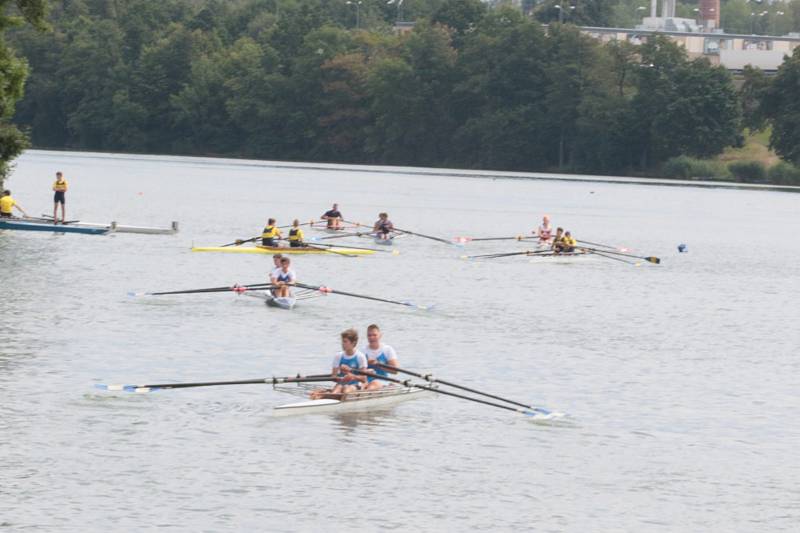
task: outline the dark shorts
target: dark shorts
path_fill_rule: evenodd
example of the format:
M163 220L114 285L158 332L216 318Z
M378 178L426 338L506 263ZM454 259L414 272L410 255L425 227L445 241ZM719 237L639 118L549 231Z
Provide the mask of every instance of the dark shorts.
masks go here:
M262 238L262 246L267 246L271 247L276 246L275 240L272 238L267 238L269 239Z
M58 203L65 204L65 192L61 191L56 191L54 195L54 203Z
M293 248L298 248L306 246L304 244L304 243L297 241L290 241L290 247Z
M12 213L0 213L0 217L12 218L11 217L13 216Z

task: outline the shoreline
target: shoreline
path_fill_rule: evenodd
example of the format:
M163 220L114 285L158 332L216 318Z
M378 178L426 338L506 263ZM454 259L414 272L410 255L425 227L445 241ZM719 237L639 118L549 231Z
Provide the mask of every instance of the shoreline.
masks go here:
M748 183L702 180L690 180L560 173L451 169L443 168L378 165L277 161L223 157L137 154L110 152L89 152L79 151L28 149L16 159L17 163L27 155L51 157L75 157L118 160L159 161L178 163L189 160L215 165L293 169L384 173L473 178L512 179L643 185L751 190L786 192L800 192L800 186Z

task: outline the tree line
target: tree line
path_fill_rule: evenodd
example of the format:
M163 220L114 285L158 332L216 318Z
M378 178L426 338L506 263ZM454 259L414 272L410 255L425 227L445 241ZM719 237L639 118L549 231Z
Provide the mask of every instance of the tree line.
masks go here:
M89 150L235 156L269 159L534 171L549 170L620 174L654 172L674 156L710 157L742 141L743 127L757 115L761 125L772 124L773 136L791 134L776 124L784 114L761 104L769 89L771 103L782 85L753 77L746 96L737 91L728 72L701 59L689 60L681 47L660 36L638 46L615 42L604 44L579 32L574 25L553 23L546 30L539 21L511 8L488 9L480 0L408 0L401 5L417 19L412 32L398 36L391 27L399 15L397 2L316 0L65 0L53 4L49 17L50 32L24 26L6 31L9 44L31 64L25 95L17 104L14 123L29 131L34 146ZM776 142L780 155L798 164L799 160ZM793 100L790 86L785 101Z

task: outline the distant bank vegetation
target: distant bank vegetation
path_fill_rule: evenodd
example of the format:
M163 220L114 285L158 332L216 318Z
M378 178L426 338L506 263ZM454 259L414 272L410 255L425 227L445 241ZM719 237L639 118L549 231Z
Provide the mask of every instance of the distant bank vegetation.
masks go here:
M6 31L5 41L31 65L24 96L18 103L13 122L29 132L35 147L131 152L237 156L269 159L531 171L560 171L800 183L795 166L800 160L800 99L792 82L800 71L800 51L770 80L759 71L747 71L744 85L737 91L728 72L701 59L689 61L682 48L660 37L638 47L623 43L602 44L567 24L552 24L546 34L540 22L513 9L488 9L480 0L407 1L400 7L418 18L412 32L397 36L392 27L399 11L396 2L327 0L73 0L54 3L48 17L50 32L23 27ZM719 164L712 161L728 147L744 145L745 132L765 129L771 130L770 145L786 162L771 169Z

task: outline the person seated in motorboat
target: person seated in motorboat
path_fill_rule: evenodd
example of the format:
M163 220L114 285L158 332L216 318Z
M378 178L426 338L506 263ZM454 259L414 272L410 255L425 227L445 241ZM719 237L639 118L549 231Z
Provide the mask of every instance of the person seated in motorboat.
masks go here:
M368 367L370 371L379 376L388 376L389 373L396 374L397 370L389 370L378 365L387 365L393 367L399 366L396 353L392 347L381 342L382 337L382 333L377 324L370 324L367 329L367 333L368 347L363 351L367 359ZM364 390L378 390L388 383L377 377L367 376L367 383Z
M326 227L329 229L333 229L338 230L343 229L342 226L343 218L341 213L338 208L338 204L334 203L331 209L325 212L321 217L321 219L326 221Z
M310 399L318 399L333 394L346 394L355 392L361 389L367 381L367 376L360 373L353 373L354 369L360 372L366 371L368 366L366 356L357 349L358 337L357 330L351 328L344 331L340 334L342 351L334 357L332 368L332 376L337 383L331 390L319 390L311 393Z
M271 274L270 281L274 287L273 290L273 296L281 298L285 298L291 296L290 287L297 282L297 277L294 271L290 267L291 260L287 257L281 257L280 262L280 269L277 269Z
M384 240L388 240L391 238L390 235L394 229L393 223L389 219L387 213L383 212L379 214L379 219L375 223L373 227L373 232L378 239Z
M570 231L566 231L563 236L560 240L557 246L554 245L554 250L558 253L571 253L576 251L577 242L572 236Z
M292 226L288 234L288 239L290 247L294 248L303 247L305 246L304 239L304 234L300 226L299 220L295 219L292 224Z
M4 190L2 196L0 199L0 217L9 218L13 216L13 209L16 209L26 217L28 216L24 209L15 201L11 195L11 190Z
M269 247L273 247L278 245L277 240L281 238L281 234L280 230L276 225L276 218L269 218L268 221L267 226L263 229L261 239L262 237L262 246Z
M552 228L548 214L543 216L542 224L536 229L536 234L539 239L539 243L542 245L547 244L552 238Z

